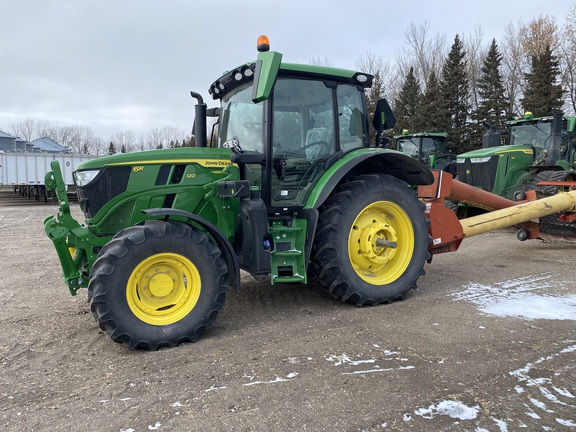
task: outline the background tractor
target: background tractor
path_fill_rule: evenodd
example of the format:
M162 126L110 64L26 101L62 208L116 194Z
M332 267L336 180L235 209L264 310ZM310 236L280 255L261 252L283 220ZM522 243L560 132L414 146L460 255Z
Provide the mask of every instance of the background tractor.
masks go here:
M491 127L483 139L483 148L462 154L457 156L457 168L458 178L466 183L507 198L519 200L524 199L526 191L532 189L545 193L552 191L544 187L538 187L538 183L547 180L576 180L574 172L576 157L576 117L565 117L560 114L550 117L535 118L528 112L522 119L508 121L504 135L506 145L501 145L501 132Z
M483 148L459 155L457 159L457 172L459 180L495 194L517 201L525 200L527 190L535 190L539 197L554 195L560 188L570 187L576 178L575 166L576 158L576 117L564 116L560 113L553 116L535 118L530 112L520 119L508 121L504 133L505 145L501 145L501 132L491 127L483 138ZM545 234L576 238L576 227L573 223L558 219L558 215L551 215L540 220L540 231Z
M443 170L456 176L456 155L451 154L448 149L448 143L449 139L447 133L427 132L421 132L411 133L407 130L403 130L402 134L394 136L397 150L419 160L431 169Z

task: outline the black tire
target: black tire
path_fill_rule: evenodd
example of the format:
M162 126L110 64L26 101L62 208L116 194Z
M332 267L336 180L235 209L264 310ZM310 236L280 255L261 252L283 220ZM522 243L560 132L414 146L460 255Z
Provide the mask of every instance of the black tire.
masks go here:
M144 225L131 227L119 232L101 251L92 268L88 291L92 313L99 325L115 342L127 344L129 349L141 349L156 350L162 347L172 347L184 342L195 342L205 330L212 326L218 313L223 309L227 288L227 269L220 250L206 234L181 222L147 221Z
M571 173L563 170L550 170L546 171L541 171L536 174L531 183L530 188L536 191L538 198L542 198L547 196L554 195L558 193L559 187L555 186L538 186L538 183L542 181L557 181L572 180Z
M427 230L429 222L424 213L424 206L417 198L416 192L404 182L389 175L362 175L338 186L319 210L320 215L313 247L311 269L321 285L330 295L337 299L354 303L358 306L386 303L405 298L408 291L417 287L416 280L425 273L424 266L429 257L428 246L430 238ZM376 236L397 243L396 248L387 246L378 248L375 244Z

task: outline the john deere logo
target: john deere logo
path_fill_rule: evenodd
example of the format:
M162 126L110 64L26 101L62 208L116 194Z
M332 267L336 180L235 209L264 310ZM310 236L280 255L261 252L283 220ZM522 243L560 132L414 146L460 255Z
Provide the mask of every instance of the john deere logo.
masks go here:
M133 168L134 173L135 172L139 172L144 170L144 166L137 166Z
M231 162L230 161L220 160L206 160L204 164L206 166L227 166L231 164Z

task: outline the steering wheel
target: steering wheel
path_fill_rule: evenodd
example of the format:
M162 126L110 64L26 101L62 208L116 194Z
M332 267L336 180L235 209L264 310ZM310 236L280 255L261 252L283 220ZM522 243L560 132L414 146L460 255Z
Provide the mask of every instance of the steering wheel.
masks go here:
M253 131L260 131L262 128L262 123L258 122L246 122L242 125L247 129Z
M306 145L293 151L289 152L291 155L296 156L306 157L306 150L317 146L324 146L329 149L329 144L325 141L317 141Z

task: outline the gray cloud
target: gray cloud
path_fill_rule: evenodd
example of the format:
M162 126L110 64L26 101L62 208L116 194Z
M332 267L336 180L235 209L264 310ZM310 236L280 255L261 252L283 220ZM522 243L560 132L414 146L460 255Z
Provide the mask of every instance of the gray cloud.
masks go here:
M308 63L313 58L327 58L336 67L354 68L356 60L369 51L390 59L402 47L405 30L410 22L429 22L432 34L444 32L450 42L456 33L467 35L480 23L488 40L499 37L507 23L531 19L543 14L555 15L561 25L570 5L564 0L551 0L544 3L531 0L522 3L522 11L507 2L485 1L481 9L478 4L452 0L429 2L387 2L372 0L356 3L340 0L269 2L255 0L207 2L179 0L156 1L148 0L24 0L20 1L0 0L2 23L0 42L0 129L7 129L11 123L30 118L47 121L59 126L76 125L91 126L104 140L117 131L132 130L137 134L168 125L186 131L191 129L194 102L189 95L189 90L201 92L209 103L207 88L222 72L256 58L255 42L258 35L263 33L270 36L272 48L283 52L286 61Z

